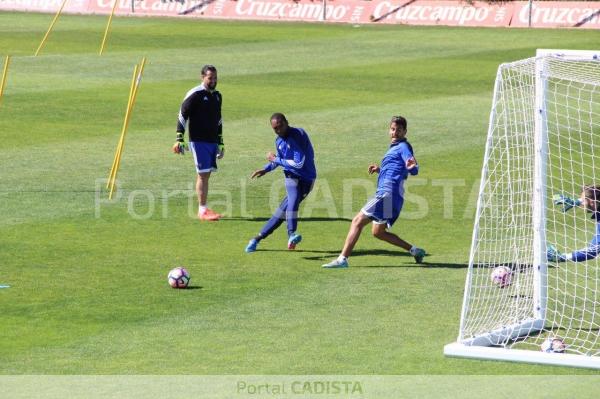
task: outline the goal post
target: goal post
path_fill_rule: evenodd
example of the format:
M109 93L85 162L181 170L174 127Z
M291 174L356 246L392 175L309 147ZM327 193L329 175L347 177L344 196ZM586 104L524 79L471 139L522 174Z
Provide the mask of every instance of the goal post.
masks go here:
M551 245L564 254L588 246L591 238L600 233L599 220L591 219L585 209L566 209L554 196L561 195L577 199L585 185L600 185L600 51L538 50L535 57L500 65L496 77L470 254L457 342L445 346L444 353L449 356L504 360L583 367L600 368L600 257L576 261L548 261L547 248ZM548 339L557 339L562 344L553 351L541 352L540 345Z

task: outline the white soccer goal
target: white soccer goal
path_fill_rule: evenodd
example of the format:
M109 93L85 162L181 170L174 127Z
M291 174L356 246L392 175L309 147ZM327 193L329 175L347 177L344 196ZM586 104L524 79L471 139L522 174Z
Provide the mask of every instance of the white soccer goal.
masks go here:
M600 51L538 50L536 57L500 65L496 79L475 222L459 332L457 342L445 346L444 353L449 356L518 361L579 367L600 368L600 257L580 262L548 262L546 252L549 244L564 253L587 247L596 230L596 223L584 209L576 207L565 212L553 202L553 196L560 194L578 198L584 185L600 185ZM565 344L563 353L540 351L541 344L549 338L557 338ZM510 270L507 280L492 281L491 274L500 265Z

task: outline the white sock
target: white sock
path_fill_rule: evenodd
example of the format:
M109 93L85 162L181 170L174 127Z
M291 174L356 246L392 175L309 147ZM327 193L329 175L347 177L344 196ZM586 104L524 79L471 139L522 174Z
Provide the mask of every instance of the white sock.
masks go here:
M342 262L347 261L347 257L344 256L340 254L337 259L338 262Z
M416 246L412 246L412 247L409 252L410 252L410 254L414 256L417 252L418 248Z
M200 205L199 208L199 213L202 214L206 213L207 207L205 206Z

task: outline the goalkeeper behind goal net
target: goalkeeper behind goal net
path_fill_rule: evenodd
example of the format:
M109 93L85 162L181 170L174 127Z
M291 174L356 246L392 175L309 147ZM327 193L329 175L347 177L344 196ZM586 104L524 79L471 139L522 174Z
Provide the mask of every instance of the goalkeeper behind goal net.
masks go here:
M500 65L497 73L483 166L459 331L457 342L444 347L445 355L486 359L495 359L583 367L600 368L600 51L538 50L536 57Z

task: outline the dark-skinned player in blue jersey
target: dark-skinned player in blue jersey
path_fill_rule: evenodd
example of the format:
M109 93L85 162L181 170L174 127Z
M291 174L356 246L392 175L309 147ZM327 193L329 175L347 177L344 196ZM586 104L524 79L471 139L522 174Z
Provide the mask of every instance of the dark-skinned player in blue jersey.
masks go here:
M253 172L250 178L259 178L278 167L282 167L285 179L286 196L272 216L265 224L257 236L251 239L245 249L247 253L255 252L259 243L279 227L286 220L288 235L288 249L293 250L302 239L301 235L297 233L299 203L305 199L312 189L316 178L316 168L314 162L314 151L309 137L304 129L290 126L285 116L281 113L274 113L271 117L270 121L272 129L277 136L275 143L276 153L268 152L267 157L268 163L261 169Z

